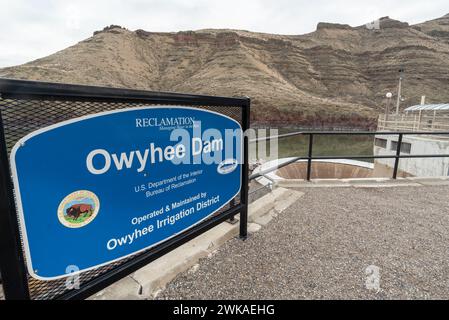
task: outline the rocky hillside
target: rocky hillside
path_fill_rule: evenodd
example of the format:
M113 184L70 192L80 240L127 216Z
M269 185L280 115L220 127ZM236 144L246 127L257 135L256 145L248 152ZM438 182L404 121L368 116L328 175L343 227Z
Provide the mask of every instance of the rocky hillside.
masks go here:
M406 99L403 106L419 103L420 95L426 95L429 102L449 102L449 14L441 18L412 26L386 17L380 20L379 28L355 27L337 24L319 23L316 31L308 34L293 36L256 33L237 30L203 30L172 33L158 33L139 30L133 31L117 26L110 26L75 45L47 57L18 66L0 69L0 76L4 77L157 90L232 96L250 95L253 104L252 121L263 123L318 126L323 125L369 127L375 124L375 119L385 104L385 92L397 92L398 69L403 66L406 70L403 94Z

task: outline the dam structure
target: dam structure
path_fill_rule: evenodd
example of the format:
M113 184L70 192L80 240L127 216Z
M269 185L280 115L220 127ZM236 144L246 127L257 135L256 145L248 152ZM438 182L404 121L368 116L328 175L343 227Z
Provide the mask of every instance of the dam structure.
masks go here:
M293 157L283 157L265 162L256 167L251 177L264 186L279 184L284 185L288 181L289 185L296 182L306 186L303 182L315 182L322 181L328 183L343 182L349 180L380 180L419 177L449 177L449 104L438 104L436 105L421 105L409 107L401 114L383 114L379 116L377 131L313 131L295 132L267 138L255 139L253 143L269 140L286 138L294 136L305 136L308 140L308 147L305 155ZM314 137L324 137L325 143L332 143L330 138L338 136L364 136L368 139L372 138L372 154L348 154L340 155L324 154L314 155Z
M405 109L403 113L393 114L383 114L379 116L378 123L378 131L393 131L411 132L411 134L405 134L402 139L400 149L400 153L409 155L420 154L449 154L449 135L445 134L438 134L441 132L449 131L449 103L447 104L427 104L412 106ZM404 176L426 177L449 176L449 158L416 158L402 159L399 163L399 172ZM376 135L374 142L374 155L394 155L398 147L398 134L392 134L390 135ZM374 163L374 169L376 173L384 173L392 170L394 164L392 159L376 159ZM429 135L424 134L414 135L413 132L429 132Z

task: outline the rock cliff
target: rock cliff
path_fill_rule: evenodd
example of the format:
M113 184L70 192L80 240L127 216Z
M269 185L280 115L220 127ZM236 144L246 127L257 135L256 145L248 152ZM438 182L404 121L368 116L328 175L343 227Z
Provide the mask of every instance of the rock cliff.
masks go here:
M283 124L309 126L334 126L371 127L375 125L375 118L385 105L385 93L389 91L396 93L399 68L405 68L403 95L405 99L403 107L419 103L421 95L426 95L429 102L449 102L449 14L441 18L410 26L406 23L385 17L367 26L353 27L341 24L319 23L316 31L303 35L276 35L237 30L222 30L212 29L171 33L151 32L140 30L132 31L113 25L96 32L93 36L55 54L18 66L0 69L0 76L4 77L168 91L231 96L248 96L252 98L252 120L259 123Z

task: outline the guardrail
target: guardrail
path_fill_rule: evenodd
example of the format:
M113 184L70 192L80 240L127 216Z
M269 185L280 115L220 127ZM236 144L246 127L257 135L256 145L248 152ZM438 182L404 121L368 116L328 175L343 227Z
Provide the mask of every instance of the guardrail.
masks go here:
M379 115L378 122L377 130L384 131L391 130L407 132L420 131L432 132L439 131L445 131L449 130L449 116L445 115L440 115L432 114L434 115L413 113L414 114L389 114L387 115L383 114Z
M404 134L405 135L445 135L449 136L449 131L437 131L433 132L419 131L414 132L404 131L321 131L309 131L305 132L296 132L269 137L264 137L250 140L249 143L253 143L301 135L309 137L308 146L308 154L306 157L302 156L291 159L282 163L277 166L263 170L254 174L250 175L249 180L253 180L266 174L301 160L307 160L307 181L311 181L312 162L314 160L356 159L363 160L374 159L395 159L392 178L396 180L398 171L399 161L402 158L442 158L449 157L449 154L418 154L414 155L408 154L401 154L401 147ZM314 137L319 135L370 135L374 136L379 135L397 135L398 139L396 151L396 155L354 155L332 156L313 156L313 145Z

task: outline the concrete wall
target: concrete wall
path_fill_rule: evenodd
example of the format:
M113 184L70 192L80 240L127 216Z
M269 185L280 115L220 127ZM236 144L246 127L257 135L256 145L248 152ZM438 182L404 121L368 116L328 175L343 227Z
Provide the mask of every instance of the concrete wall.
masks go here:
M444 176L449 176L449 158L416 158L412 159L401 159L399 162L399 170L404 172L407 174L419 177ZM449 154L449 138L424 136L403 136L403 142L411 144L410 154ZM395 155L396 151L391 149L392 145L392 141L398 141L398 135L386 135L384 136L376 136L376 138L387 140L387 145L385 149L374 145L374 155ZM394 167L394 159L376 159L375 164L375 170L384 170L385 166L392 168Z
M334 179L357 178L361 178L372 177L373 172L372 168L359 166L351 164L338 163L332 162L313 162L311 168L311 179ZM281 177L287 179L306 179L307 175L307 162L303 161L304 162L297 162L286 166L276 171L276 174Z
M367 162L347 159L327 160L323 160L312 162L312 179L330 179L361 178L373 177L372 176L374 165ZM302 180L306 179L306 172L307 160L300 160L277 170L273 170L286 162L294 160L296 158L283 158L269 161L257 167L253 172L254 174L265 171L269 171L269 172L255 180L262 185L270 185L274 182L276 183L287 180Z

